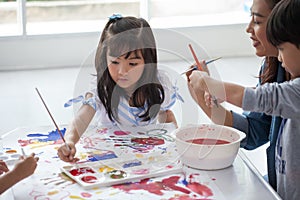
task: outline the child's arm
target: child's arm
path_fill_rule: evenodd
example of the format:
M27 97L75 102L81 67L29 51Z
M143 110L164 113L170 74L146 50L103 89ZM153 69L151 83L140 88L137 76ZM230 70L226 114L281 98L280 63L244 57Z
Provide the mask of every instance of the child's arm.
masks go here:
M60 159L66 162L70 162L77 161L74 158L76 151L75 145L78 141L89 125L95 114L95 110L89 105L83 104L80 108L75 117L69 125L66 132L64 137L66 142L70 148L70 150L67 149L66 145L62 145L58 150L58 155ZM88 99L88 98L92 97L92 94L88 94L86 98Z
M177 126L177 122L174 114L171 110L167 110L165 111L159 111L158 119L159 123L175 123L173 124L177 127L175 128L179 127Z
M3 160L0 160L0 175L4 173L9 171L9 170L6 164Z
M13 170L7 172L7 173L0 177L0 194L1 194L7 190L9 188L18 182L27 177L33 174L37 166L37 162L39 159L38 157L34 157L34 154L31 154L31 155L25 158L23 157L21 157L21 159L15 166Z
M242 104L245 87L236 84L225 82L220 81L207 76L209 75L205 72L199 71L193 71L191 75L189 77L189 83L192 88L193 89L195 94L205 91L216 97L221 100L226 101L237 106L242 107Z

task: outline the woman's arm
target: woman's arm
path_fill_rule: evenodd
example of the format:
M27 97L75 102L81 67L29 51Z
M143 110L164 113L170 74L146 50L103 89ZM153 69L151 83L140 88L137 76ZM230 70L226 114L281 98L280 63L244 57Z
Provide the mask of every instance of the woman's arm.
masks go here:
M205 91L216 97L221 100L226 101L230 103L239 107L242 107L242 104L245 87L242 86L237 84L227 82L223 82L212 78L205 72L199 71L193 71L189 77L189 83L194 91L195 94Z
M231 128L233 123L232 120L232 115L230 111L226 109L221 105L216 106L212 107L207 106L205 100L204 95L204 91L201 90L195 91L189 83L188 81L188 86L190 93L192 97L195 101L201 108L208 117L215 123L221 125L230 126Z
M176 119L174 114L171 110L167 110L165 111L159 111L158 118L159 123L173 123L176 127L176 128L178 127Z

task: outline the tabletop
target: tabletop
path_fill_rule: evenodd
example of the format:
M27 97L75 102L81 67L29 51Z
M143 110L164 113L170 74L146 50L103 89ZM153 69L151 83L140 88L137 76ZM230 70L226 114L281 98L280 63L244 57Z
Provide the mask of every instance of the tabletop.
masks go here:
M104 126L100 127L90 127L76 145L77 149L76 157L80 159L79 164L81 168L93 166L97 163L105 163L110 166L114 163L121 163L126 170L131 169L129 177L134 173L136 178L125 182L118 178L121 184L110 184L106 181L104 186L96 183L92 176L85 176L85 178L77 179L76 175L72 176L70 165L60 160L57 156L57 148L64 144L57 131L51 126L45 126L30 128L25 127L16 129L2 136L3 147L0 158L6 161L11 169L22 153L21 146L27 154L34 152L40 157L37 169L33 175L23 180L4 193L0 198L7 199L84 199L161 199L178 200L201 199L280 199L278 195L262 177L244 153L240 150L234 162L230 167L219 170L198 170L187 167L176 161L176 148L174 140L170 136L175 129L170 123L145 127L136 127L126 128ZM146 170L139 165L139 160L144 160L151 164L150 170ZM151 168L161 165L158 173ZM145 142L145 138L152 139L150 143ZM65 126L61 126L61 132L65 132ZM110 178L121 174L110 174ZM97 165L97 170L103 169ZM129 160L135 162L125 163ZM68 177L65 172L70 172ZM96 179L100 177L95 175Z

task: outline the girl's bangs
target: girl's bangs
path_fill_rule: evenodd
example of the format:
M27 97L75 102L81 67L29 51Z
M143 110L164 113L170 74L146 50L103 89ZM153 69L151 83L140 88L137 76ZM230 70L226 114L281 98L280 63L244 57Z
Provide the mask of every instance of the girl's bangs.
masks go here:
M138 38L128 36L127 38L115 37L111 38L108 42L108 46L109 56L115 57L119 57L126 54L126 58L127 57L133 52L135 52L140 49L141 49L138 39Z

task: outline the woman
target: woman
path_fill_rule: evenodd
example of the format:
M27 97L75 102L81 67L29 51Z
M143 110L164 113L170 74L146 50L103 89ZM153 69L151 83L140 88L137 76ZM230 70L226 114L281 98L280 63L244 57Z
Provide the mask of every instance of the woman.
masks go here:
M267 150L268 180L271 186L276 190L275 156L275 147L279 129L282 119L279 117L274 117L266 115L262 113L250 112L244 112L242 115L232 111L226 110L223 106L214 107L212 108L206 105L204 98L204 93L195 93L190 86L190 91L193 97L201 108L212 121L217 124L220 124L236 128L246 133L246 137L242 142L240 146L248 150L254 149L270 141L270 145ZM274 7L280 0L254 0L251 9L251 20L246 30L250 34L250 38L256 51L256 55L260 57L265 57L264 61L259 74L259 80L258 84L263 84L267 82L276 82L280 83L291 78L281 65L277 58L278 53L277 49L268 42L266 34L266 28L268 17Z

